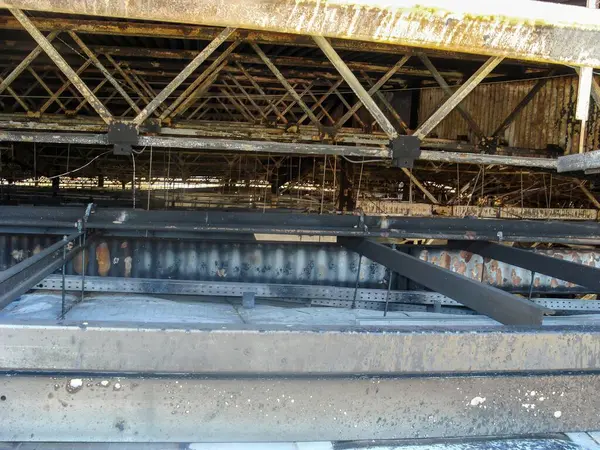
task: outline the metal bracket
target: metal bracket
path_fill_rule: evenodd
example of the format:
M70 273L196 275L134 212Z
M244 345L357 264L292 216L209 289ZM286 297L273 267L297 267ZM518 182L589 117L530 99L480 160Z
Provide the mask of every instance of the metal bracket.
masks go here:
M136 125L120 122L116 122L109 125L107 137L109 143L114 145L114 149L113 153L116 155L132 155L132 145L136 145L138 142L138 131L135 126Z
M479 144L483 153L486 154L495 155L497 152L497 148L499 144L498 139L497 137L485 137L480 140Z
M146 132L154 134L159 134L161 130L161 121L160 119L148 118L144 123L144 125Z
M411 136L401 135L389 141L389 147L392 152L392 166L400 168L412 168L415 160L421 155L420 140L417 136Z

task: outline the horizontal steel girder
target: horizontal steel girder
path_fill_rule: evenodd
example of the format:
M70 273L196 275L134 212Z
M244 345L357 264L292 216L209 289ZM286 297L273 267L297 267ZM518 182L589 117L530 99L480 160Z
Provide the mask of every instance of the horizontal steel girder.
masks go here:
M160 378L104 376L60 375L38 376L13 375L0 380L2 399L0 439L10 441L188 442L224 442L400 439L524 435L598 429L600 377L596 375L524 376L397 378L270 378L213 378L203 379L174 376ZM506 448L571 449L566 444L560 446L508 444Z
M197 138L187 138L171 136L139 136L138 146L148 146L170 148L180 148L202 150L279 153L286 154L335 155L389 159L392 155L388 148L360 146L344 146L316 143L281 143L277 142ZM0 141L73 144L94 145L110 145L106 134L74 134L36 133L0 131Z
M463 305L436 292L415 290L395 291L388 291L384 289L351 288L318 284L298 285L249 282L226 282L162 279L111 277L85 276L85 292L135 293L157 295L183 295L228 297L232 299L239 299L247 292L252 292L259 298L298 304L310 301L312 306L332 306L342 308L350 308L354 300L355 291L357 309L383 310L386 301L390 303L390 310L411 311L431 311L436 304L440 305L442 313L454 313L458 316L473 316L470 311L454 308ZM600 312L600 300L576 300L552 297L532 299L537 304L558 311ZM38 290L61 290L63 284L61 275L50 275L32 288ZM81 292L82 278L77 275L66 275L65 280L65 290ZM549 321L544 324L556 324Z
M512 295L494 287L486 285L425 261L370 240L357 238L339 238L342 245L426 287L451 298L478 312L507 325L541 325L543 314L545 310L532 302Z
M220 150L293 154L359 156L387 159L391 158L391 153L388 148L362 145L358 146L325 144L317 142L312 143L304 142L275 142L252 140L222 139L182 136L139 136L139 145L144 146L204 150ZM538 168L556 170L557 159L546 158L481 154L477 153L428 150L422 150L419 160L450 163L479 164L501 164L511 166ZM0 131L0 142L17 142L94 145L108 145L106 134L78 133L26 132L18 131ZM173 133L181 131L176 129L168 129ZM382 141L374 141L375 145Z
M445 0L379 2L375 0L333 0L325 2L310 0L300 2L293 0L180 0L174 8L172 2L163 0L149 3L140 1L98 0L83 2L76 0L0 0L0 7L53 12L220 26L227 26L258 30L306 35L319 35L336 38L411 46L581 66L600 67L600 11L580 7L525 0L499 0L480 2Z
M414 239L425 238L464 240L498 240L528 242L600 243L600 225L596 222L581 222L512 220L402 217L302 214L275 212L264 213L250 212L195 211L149 211L125 209L108 209L98 208L88 222L88 229L103 231L106 235L151 237L158 236L190 237L197 238L200 233L222 233L230 236L242 233L255 233L332 236L381 237ZM73 225L83 214L83 208L51 207L0 206L0 229L14 233L17 228L19 234L34 233L42 234L63 233L65 229L73 229Z

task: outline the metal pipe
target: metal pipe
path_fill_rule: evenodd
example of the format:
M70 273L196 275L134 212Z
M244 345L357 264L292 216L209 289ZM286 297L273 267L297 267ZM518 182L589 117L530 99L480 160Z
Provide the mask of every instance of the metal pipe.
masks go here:
M557 167L557 159L530 157L510 156L496 155L478 154L463 152L452 152L440 151L422 150L419 160L454 163L482 164L486 165L491 164L500 164L525 167L550 169L555 171Z

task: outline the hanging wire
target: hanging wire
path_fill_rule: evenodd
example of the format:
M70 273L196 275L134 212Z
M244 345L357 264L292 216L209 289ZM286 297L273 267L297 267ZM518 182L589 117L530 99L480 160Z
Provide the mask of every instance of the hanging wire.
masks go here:
M364 156L363 158L363 163L361 164L361 168L359 176L359 180L356 198L357 203L359 200L360 192L362 180L364 165Z
M321 201L320 210L320 214L323 214L324 197L325 193L325 184L327 165L327 155L325 155L324 158L324 164L323 175L322 186Z
M266 208L267 192L270 182L269 183L270 167L270 155L269 153L267 163L266 182L264 194L263 205L263 213L265 213Z
M136 153L131 154L133 170L132 179L132 208L135 209L136 205L136 188L135 184L136 178L135 154Z
M153 146L150 146L150 159L149 166L148 183L148 187L147 206L147 210L151 209L150 208L151 192L151 187L152 183L151 179L152 171L153 151Z
M364 156L362 161L359 161L353 160L345 156L346 155L341 155L344 159L353 164L361 164L378 162L382 162L385 160L379 159L366 160L365 161Z
M107 154L112 153L112 149L98 155L91 160L85 164L77 168L58 175L53 175L55 176L48 177L49 180L53 179L71 174L81 170L93 163L94 161Z

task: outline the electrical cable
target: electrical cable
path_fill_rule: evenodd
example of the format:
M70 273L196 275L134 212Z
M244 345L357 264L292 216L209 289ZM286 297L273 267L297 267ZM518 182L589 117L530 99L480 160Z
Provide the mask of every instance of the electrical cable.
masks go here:
M344 155L341 155L344 159L353 164L362 164L367 163L382 162L385 160L381 159L363 160L359 161L353 160L349 158Z
M84 165L70 171L61 174L48 177L49 180L68 175L83 169L88 166L96 160L101 157L109 153L112 153L113 149L106 151L95 157Z
M135 158L135 154L133 153L131 154L132 160L133 171L132 180L132 208L135 209L136 205L136 189L135 185L136 173Z

